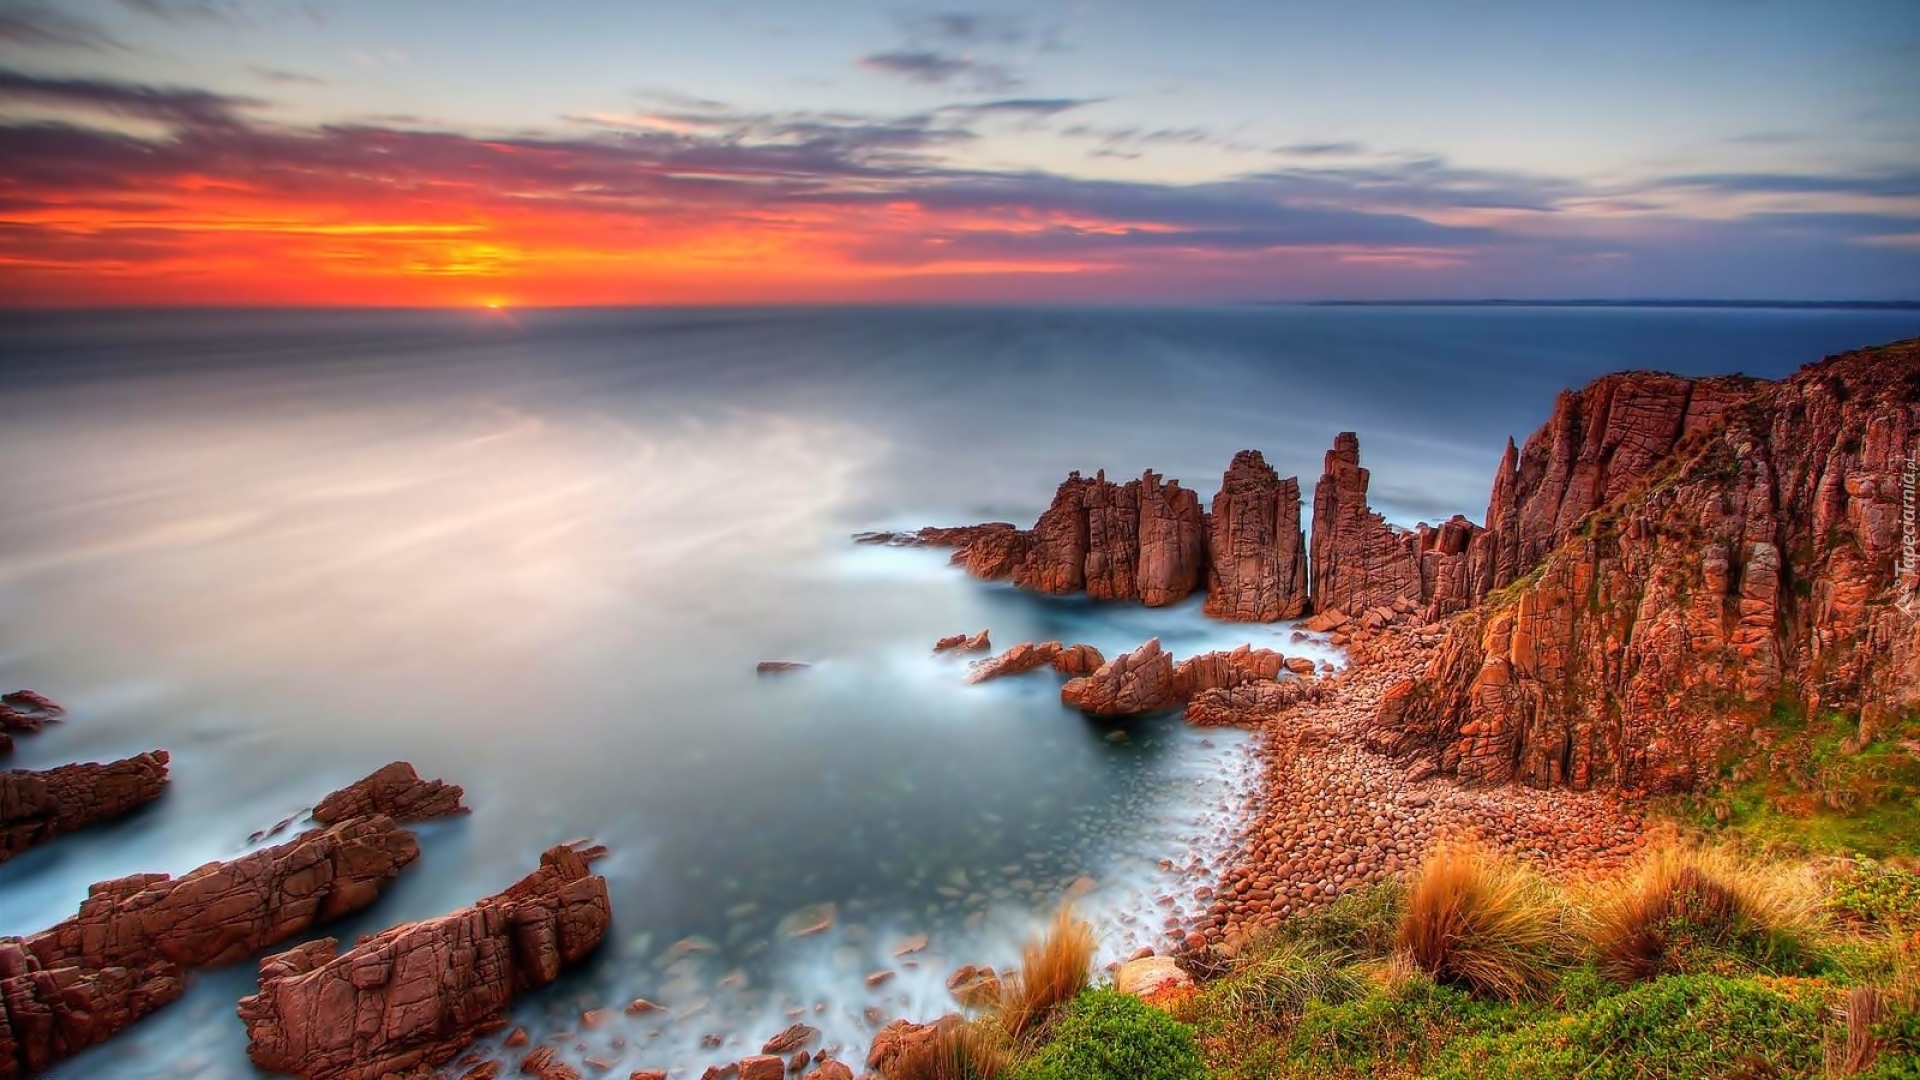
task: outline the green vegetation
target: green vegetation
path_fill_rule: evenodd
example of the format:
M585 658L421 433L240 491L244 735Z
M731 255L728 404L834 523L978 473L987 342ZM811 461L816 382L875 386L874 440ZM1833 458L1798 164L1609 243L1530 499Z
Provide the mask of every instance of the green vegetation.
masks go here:
M1027 952L1022 971L984 1016L947 1027L885 1073L888 1080L1626 1080L1695 1078L1920 1080L1920 874L1898 860L1762 857L1724 845L1710 848L1673 844L1653 849L1629 872L1588 885L1559 887L1488 853L1460 846L1439 848L1410 880L1362 889L1224 952L1189 958L1203 976L1199 989L1143 1001L1086 983L1093 946L1085 926L1065 915Z
M1659 979L1603 998L1579 1010L1537 1018L1511 1030L1461 1040L1450 1046L1428 1074L1439 1080L1478 1080L1491 1076L1523 1080L1639 1080L1646 1077L1766 1077L1822 1075L1826 1013L1833 989L1815 981L1734 979L1705 975L1687 975Z
M1864 729L1859 715L1834 712L1810 717L1796 701L1782 698L1758 724L1751 744L1726 764L1718 790L1672 804L1680 819L1707 829L1724 831L1743 842L1788 854L1852 853L1875 857L1899 855L1920 856L1920 715L1907 714Z
M1353 894L1245 945L1226 973L1173 1010L1197 1031L1211 1080L1400 1080L1726 1078L1920 1077L1920 938L1912 928L1920 876L1882 863L1760 860L1727 851L1676 846L1652 851L1634 871L1590 886L1558 889L1487 855L1454 849L1437 853L1407 887L1383 886ZM1433 935L1444 941L1437 958L1415 956Z
M1056 1029L1052 1041L1026 1065L1013 1074L1016 1080L1205 1080L1206 1073L1192 1029L1166 1013L1135 998L1109 989L1087 991L1071 1004Z
M1897 930L1920 930L1920 873L1887 865L1871 860L1859 860L1833 881L1830 903L1838 914L1858 924L1886 927Z

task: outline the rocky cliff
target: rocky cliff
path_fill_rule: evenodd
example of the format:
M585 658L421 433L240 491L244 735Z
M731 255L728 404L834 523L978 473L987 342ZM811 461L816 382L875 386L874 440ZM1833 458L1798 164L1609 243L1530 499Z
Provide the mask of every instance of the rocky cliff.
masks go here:
M1052 595L1083 593L1096 600L1130 600L1157 607L1179 602L1206 584L1210 616L1239 621L1269 621L1301 615L1307 608L1305 553L1297 478L1280 479L1257 451L1242 451L1229 466L1210 514L1203 510L1197 493L1150 471L1124 484L1109 481L1103 471L1090 479L1072 472L1031 530L1004 523L923 530L910 538L878 533L860 538L872 542L904 542L957 548L953 561L984 580L1010 578L1016 586Z
M1827 359L1779 382L1626 373L1560 398L1551 421L1518 452L1510 445L1494 484L1487 530L1469 539L1464 579L1492 590L1481 607L1458 619L1422 677L1388 694L1376 722L1375 745L1403 755L1430 755L1439 768L1470 781L1676 791L1716 774L1725 755L1775 703L1859 713L1864 735L1889 714L1920 708L1920 619L1901 611L1902 498L1920 429L1920 342L1910 341Z

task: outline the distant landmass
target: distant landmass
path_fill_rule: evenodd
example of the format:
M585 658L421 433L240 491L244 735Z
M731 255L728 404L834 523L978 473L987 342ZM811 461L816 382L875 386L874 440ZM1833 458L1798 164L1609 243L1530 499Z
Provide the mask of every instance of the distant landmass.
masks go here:
M1544 299L1540 300L1485 298L1478 299L1327 300L1296 302L1305 306L1416 307L1582 307L1605 308L1681 308L1867 310L1920 310L1920 300L1795 300L1711 299ZM1288 303L1279 301L1259 301L1271 304Z

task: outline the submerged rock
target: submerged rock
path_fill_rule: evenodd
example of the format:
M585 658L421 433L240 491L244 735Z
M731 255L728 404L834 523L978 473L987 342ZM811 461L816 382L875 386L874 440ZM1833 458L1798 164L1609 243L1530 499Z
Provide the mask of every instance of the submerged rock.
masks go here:
M544 852L539 869L504 891L446 916L392 928L336 955L338 943L327 938L267 958L260 963L260 992L241 1001L237 1010L249 1033L248 1056L262 1069L318 1080L375 1080L391 1073L446 1064L476 1037L504 1025L501 1012L516 995L553 983L566 965L580 961L598 946L612 917L606 879L592 874L585 856L564 845Z
M757 674L775 674L788 673L806 669L812 666L808 662L776 660L762 660L756 666Z
M47 723L58 720L66 714L64 708L45 696L34 691L22 689L0 695L0 757L6 756L12 749L11 733L31 733L40 731Z

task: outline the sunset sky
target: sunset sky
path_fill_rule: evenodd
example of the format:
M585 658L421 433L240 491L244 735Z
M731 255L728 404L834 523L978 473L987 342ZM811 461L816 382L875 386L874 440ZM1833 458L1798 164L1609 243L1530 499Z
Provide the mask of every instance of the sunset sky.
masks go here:
M673 4L606 0L0 0L0 305L237 304L594 304L921 301L1216 301L1343 298L1648 297L1913 299L1920 296L1920 4L1912 0L1628 0L1616 3L1113 1L956 6L846 0L714 0Z

